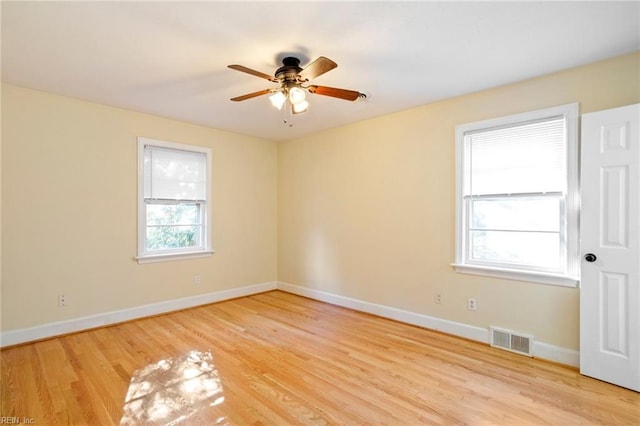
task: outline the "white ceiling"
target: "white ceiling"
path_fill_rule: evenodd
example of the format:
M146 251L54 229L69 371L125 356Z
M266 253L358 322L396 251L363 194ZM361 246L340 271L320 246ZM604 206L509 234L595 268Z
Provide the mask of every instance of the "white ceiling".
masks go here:
M444 99L541 75L634 51L640 50L640 2L253 2L2 2L2 79L10 83L268 139L284 140ZM319 56L330 57L339 67L311 81L315 84L357 90L368 94L368 100L354 103L318 95L309 95L310 111L296 117L292 128L283 125L283 114L271 106L266 95L238 103L228 100L232 97L276 86L268 81L226 68L230 64L240 64L271 75L286 55L299 56L303 66Z

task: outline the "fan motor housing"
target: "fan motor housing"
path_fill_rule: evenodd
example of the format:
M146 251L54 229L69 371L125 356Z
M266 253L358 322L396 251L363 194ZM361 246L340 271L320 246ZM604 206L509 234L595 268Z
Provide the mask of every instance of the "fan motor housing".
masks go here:
M282 62L283 62L283 66L277 69L275 73L275 78L281 81L299 81L298 73L303 70L299 65L300 61L298 58L292 57L285 57Z

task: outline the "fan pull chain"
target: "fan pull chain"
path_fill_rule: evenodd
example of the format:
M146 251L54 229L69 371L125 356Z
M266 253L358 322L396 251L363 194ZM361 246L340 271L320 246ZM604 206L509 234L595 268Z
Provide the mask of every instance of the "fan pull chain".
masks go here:
M287 99L284 106L283 105L284 115L284 124L291 128L292 126L293 128L292 116L291 109L292 107L289 100Z

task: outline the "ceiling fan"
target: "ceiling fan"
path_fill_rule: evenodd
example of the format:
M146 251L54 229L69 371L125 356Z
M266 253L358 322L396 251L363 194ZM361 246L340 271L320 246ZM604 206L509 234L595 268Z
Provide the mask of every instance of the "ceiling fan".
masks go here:
M228 65L229 68L262 78L274 83L278 83L279 87L259 91L232 98L231 101L242 101L263 95L272 94L269 98L271 102L276 108L281 109L288 102L291 106L292 114L304 113L308 108L305 91L316 94L352 101L366 98L365 94L357 91L316 85L305 85L311 80L337 67L336 62L321 56L304 68L300 68L300 60L295 57L285 57L282 61L283 65L275 71L274 77L241 65Z

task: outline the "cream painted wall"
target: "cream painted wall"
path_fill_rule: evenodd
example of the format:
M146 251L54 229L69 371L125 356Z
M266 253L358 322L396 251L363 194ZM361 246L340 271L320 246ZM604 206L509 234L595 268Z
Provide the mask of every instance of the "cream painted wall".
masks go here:
M271 142L176 121L8 85L3 85L2 95L2 332L152 303L276 280L277 231L277 144ZM136 254L137 136L211 147L213 151L213 244L216 253L208 258L138 265L133 259ZM70 305L61 309L56 305L59 293L67 294ZM193 285L194 274L201 274L201 285Z
M0 330L2 330L2 281L2 243L1 245L2 237L2 136L0 130ZM0 122L1 122L2 112L2 102L0 102ZM3 89L1 84L0 87L0 100L1 98ZM0 123L0 129L1 125Z
M280 144L278 172L278 275L280 281L480 327L495 325L533 334L536 340L574 350L579 349L579 289L480 277L455 273L449 264L454 260L455 202L454 128L459 124L579 101L583 113L640 102L640 54L635 53L563 72L428 105ZM478 298L478 309L475 313L465 310L468 297ZM433 298L436 292L442 293L442 304L435 304Z
M477 326L499 325L534 334L537 340L572 349L578 349L578 290L558 287L456 274L449 265L454 255L454 128L457 124L578 101L582 113L640 102L640 54L632 54L595 64L390 115L281 144L8 85L2 85L1 227L1 302L2 332L105 312L276 280ZM136 253L136 136L207 146L213 148L213 241L216 252L211 258L139 265L133 259ZM467 297L477 297L480 308L474 314L465 310ZM70 306L57 308L57 294L67 294ZM433 304L434 292L443 294L442 305ZM203 277L201 286L192 285L195 273Z

